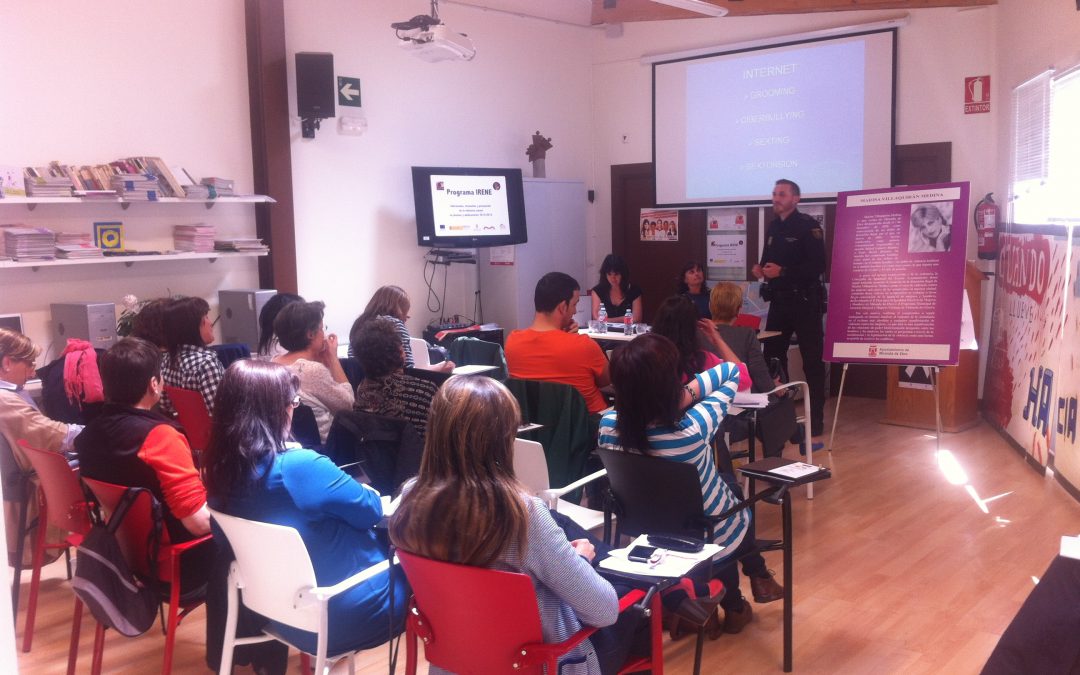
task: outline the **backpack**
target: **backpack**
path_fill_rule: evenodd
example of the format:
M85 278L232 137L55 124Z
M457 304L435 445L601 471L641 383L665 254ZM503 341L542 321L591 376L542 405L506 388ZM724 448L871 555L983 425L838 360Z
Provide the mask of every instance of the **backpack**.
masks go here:
M156 588L140 581L132 571L124 557L115 532L140 491L128 489L107 524L95 523L77 550L76 567L72 581L73 590L81 601L86 604L97 621L109 628L113 628L129 638L143 634L153 625L159 606Z

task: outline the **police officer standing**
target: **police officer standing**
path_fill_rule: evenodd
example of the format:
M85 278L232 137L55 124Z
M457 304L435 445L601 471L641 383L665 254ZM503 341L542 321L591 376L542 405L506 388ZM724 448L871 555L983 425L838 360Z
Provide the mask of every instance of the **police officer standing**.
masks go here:
M776 182L772 195L772 203L775 216L766 229L766 241L759 264L753 267L753 274L762 282L762 298L771 302L766 325L767 331L779 331L780 335L763 341L765 359L779 358L786 371L788 350L792 333L796 333L810 395L811 413L811 434L816 437L824 433L824 377L822 316L825 309L825 295L822 280L826 262L823 231L817 220L796 210L801 194L799 186L791 180L781 179Z

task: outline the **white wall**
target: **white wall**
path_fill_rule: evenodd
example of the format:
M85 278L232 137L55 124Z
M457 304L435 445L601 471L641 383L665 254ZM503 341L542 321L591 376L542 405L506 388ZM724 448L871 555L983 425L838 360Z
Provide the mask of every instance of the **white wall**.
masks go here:
M651 67L640 62L642 56L730 44L750 40L786 36L815 30L875 22L905 16L903 11L859 11L764 17L747 17L626 24L622 36L614 39L599 33L594 39L595 106L593 110L599 210L594 241L603 249L610 246L610 165L651 161ZM994 131L1000 103L991 114L963 115L963 77L993 73L995 48L992 38L996 15L993 7L964 11L953 9L921 9L906 13L910 21L898 31L896 141L900 144L952 141L953 179L972 181L972 195L992 189L996 161ZM603 255L590 255L594 273ZM769 193L771 185L762 185L762 195Z
M378 285L398 284L412 296L410 331L417 335L435 314L427 310L423 250L416 243L410 165L517 167L532 175L525 151L536 129L554 140L546 161L548 178L582 179L591 173L591 30L488 12L453 4L444 5L440 16L452 29L469 34L479 51L472 62L424 63L400 49L389 25L427 10L427 3L414 0L291 0L286 3L286 37L291 81L295 51L332 51L336 75L360 77L367 130L363 136L340 136L329 119L314 140L303 140L295 123L292 149L300 294L327 302L327 324L343 336ZM472 315L476 269L470 265L454 265L450 271L444 314ZM436 270L437 292L442 292L444 268ZM338 107L339 116L351 109Z
M77 164L97 164L132 155L156 155L186 167L197 177L214 175L235 178L238 191L252 192L252 178L243 5L241 1L193 0L180 7L169 3L122 0L101 4L59 0L47 3L20 3L0 20L0 63L4 64L3 103L0 107L0 165L45 165L51 160ZM257 270L254 258L210 263L205 261L117 264L30 269L0 269L0 313L22 312L29 335L42 346L49 345L49 302L87 300L119 302L126 293L148 298L171 292L199 295L216 304L217 288L257 286ZM217 225L221 234L255 232L252 206L220 205L207 212L202 205L135 205L125 212L117 206L39 206L32 212L0 202L0 223L19 222L70 231L89 231L94 220L122 220L130 248L171 249L171 224L205 221Z

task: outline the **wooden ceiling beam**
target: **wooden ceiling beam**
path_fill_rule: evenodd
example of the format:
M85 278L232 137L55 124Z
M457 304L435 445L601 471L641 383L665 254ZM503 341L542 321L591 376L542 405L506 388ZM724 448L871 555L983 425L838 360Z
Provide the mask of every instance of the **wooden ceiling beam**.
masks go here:
M949 7L971 7L995 5L998 0L704 0L729 10L728 17L842 11L897 9L915 9ZM592 0L592 25L598 24L695 18L710 18L703 15L646 0L616 0L613 8L605 9L605 0Z

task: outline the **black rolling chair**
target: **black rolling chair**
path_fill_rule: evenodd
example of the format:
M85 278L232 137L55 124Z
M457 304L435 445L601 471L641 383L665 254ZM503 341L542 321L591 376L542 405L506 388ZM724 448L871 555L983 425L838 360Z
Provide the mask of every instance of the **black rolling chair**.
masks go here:
M790 672L792 657L792 576L790 487L826 478L831 474L823 469L812 475L797 479L789 479L769 473L770 469L794 462L780 458L770 458L744 466L741 470L752 479L751 497L718 516L707 516L704 511L697 471L692 465L640 454L599 449L598 453L605 467L610 483L610 495L605 510L605 540L616 542L621 535L658 534L674 534L712 540L715 525L740 510L753 507L761 499L783 507L783 539L755 549L759 551L782 550L784 557L784 672ZM699 668L702 640L699 633L694 672ZM611 513L617 515L615 539L611 539ZM753 493L755 481L769 483L764 491Z
M305 448L321 452L322 444L317 422L312 408L301 403L293 411L291 430L293 439Z

